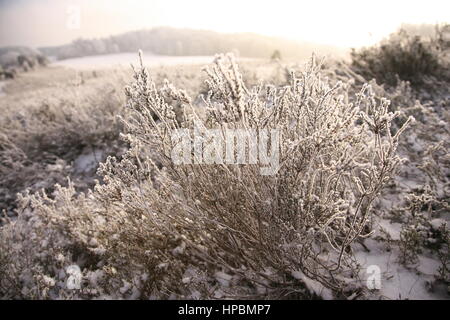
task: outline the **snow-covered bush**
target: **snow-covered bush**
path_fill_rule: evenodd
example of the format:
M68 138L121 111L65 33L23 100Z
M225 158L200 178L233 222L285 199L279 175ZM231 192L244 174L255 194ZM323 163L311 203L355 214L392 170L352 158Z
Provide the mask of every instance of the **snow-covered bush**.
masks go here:
M449 38L450 30L450 25L443 25L441 26L436 26L436 33L428 39L418 36L413 36L402 30L392 35L383 42L372 47L352 51L352 68L367 79L376 79L378 83L385 83L392 86L396 86L400 80L409 81L413 86L418 87L423 86L427 77L433 77L439 80L450 81L449 66L449 58L450 42Z

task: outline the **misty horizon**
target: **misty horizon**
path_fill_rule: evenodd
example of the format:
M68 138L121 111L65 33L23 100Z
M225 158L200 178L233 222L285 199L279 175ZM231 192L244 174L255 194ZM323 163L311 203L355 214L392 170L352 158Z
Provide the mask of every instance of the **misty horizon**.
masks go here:
M417 1L397 1L393 3L382 1L369 10L355 1L343 1L338 4L321 1L310 3L302 1L296 3L281 1L279 6L274 7L268 3L250 1L243 3L231 1L225 5L217 6L213 3L203 0L186 3L177 1L124 1L48 0L2 0L0 4L0 46L21 46L42 47L64 45L80 38L86 39L103 38L133 31L158 27L168 27L198 30L207 30L227 34L248 33L347 48L374 44L396 30L403 24L425 24L444 23L449 21L446 14L449 5L443 1L433 0L425 8ZM391 12L383 12L385 6L391 7ZM252 19L246 19L250 15Z

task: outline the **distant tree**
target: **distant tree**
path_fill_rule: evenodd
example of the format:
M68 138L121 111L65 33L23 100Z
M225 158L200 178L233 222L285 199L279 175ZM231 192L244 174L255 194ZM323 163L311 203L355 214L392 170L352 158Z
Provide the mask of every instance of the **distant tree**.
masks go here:
M36 57L37 61L40 66L46 66L48 63L48 58L45 56L40 54Z
M17 57L18 65L23 68L24 71L29 71L29 70L34 68L37 64L37 59L32 56L22 54Z
M21 67L27 60L28 59L24 56L26 55L19 55L17 58L18 63Z
M91 41L93 42L92 43L93 51L95 54L102 54L106 53L106 46L105 42L101 39L95 39Z
M271 60L281 60L281 54L279 50L275 50L272 55L271 58Z

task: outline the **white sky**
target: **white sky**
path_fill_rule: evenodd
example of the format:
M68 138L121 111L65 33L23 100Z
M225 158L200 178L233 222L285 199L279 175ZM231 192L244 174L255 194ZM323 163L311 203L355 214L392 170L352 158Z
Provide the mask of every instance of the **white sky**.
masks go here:
M358 46L371 44L376 42L399 27L401 23L425 23L450 22L450 0L428 0L424 1L412 0L308 0L184 0L0 0L0 46L9 45L55 45L69 42L78 37L99 37L147 27L160 26L167 26L214 30L222 32L250 32L342 46ZM69 17L68 6L77 6L81 11L79 29L68 29L67 24Z

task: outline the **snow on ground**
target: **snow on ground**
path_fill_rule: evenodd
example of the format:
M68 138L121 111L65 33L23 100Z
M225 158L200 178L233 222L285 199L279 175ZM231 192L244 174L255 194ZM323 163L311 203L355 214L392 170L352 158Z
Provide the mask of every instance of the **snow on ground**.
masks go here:
M94 150L89 150L87 147L75 160L73 166L74 166L74 170L76 174L82 174L87 173L94 172L98 166L99 162L104 161L104 151L96 149Z
M355 255L356 259L361 266L360 279L365 282L373 275L373 266L377 267L381 270L380 285L379 290L373 291L369 298L376 299L395 299L425 300L448 299L447 290L446 286L440 286L434 282L440 263L434 257L430 256L426 253L420 254L417 264L408 268L402 265L399 261L400 254L399 249L395 244L389 245L385 242L371 238L365 240L364 245L371 251L369 252L360 245L355 245ZM401 228L400 224L381 219L377 225L382 228L391 235L392 239L399 239L399 235Z
M6 84L6 82L4 81L0 81L0 97L5 95L5 93L2 89Z
M91 69L106 68L118 66L123 66L128 67L132 64L136 64L138 61L138 55L136 51L131 53L126 53L90 56L61 60L54 62L50 65L68 67L78 69ZM214 57L210 56L163 56L144 53L144 62L147 66L170 65L208 64L213 61Z

